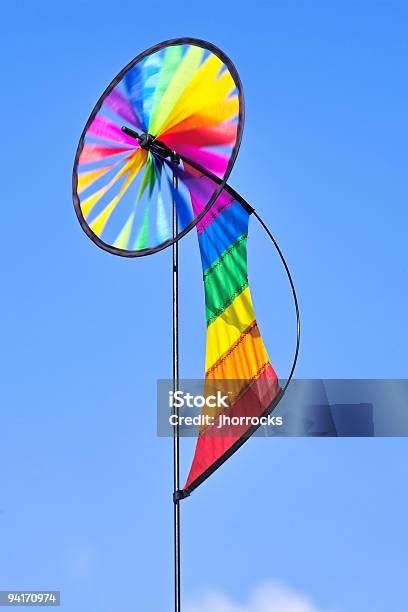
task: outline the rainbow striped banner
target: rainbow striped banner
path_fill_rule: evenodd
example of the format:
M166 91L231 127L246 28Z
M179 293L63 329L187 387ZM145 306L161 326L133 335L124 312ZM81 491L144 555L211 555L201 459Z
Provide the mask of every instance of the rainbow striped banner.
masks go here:
M280 389L277 376L272 366L263 342L255 316L248 280L247 265L247 241L250 212L225 189L218 200L197 226L198 237L202 263L205 293L207 328L206 353L206 379L208 386L214 389L214 381L229 381L228 388L233 390L233 397L229 407L222 411L230 416L243 416L258 417L268 412ZM193 461L183 492L186 496L212 473L237 449L250 434L251 425L244 425L231 428L229 425L215 433L212 426L201 428ZM213 416L217 416L217 409L204 409Z

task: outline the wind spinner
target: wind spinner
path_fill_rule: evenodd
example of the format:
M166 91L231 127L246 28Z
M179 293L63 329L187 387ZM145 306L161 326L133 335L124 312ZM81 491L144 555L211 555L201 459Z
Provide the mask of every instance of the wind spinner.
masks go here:
M97 102L83 130L76 153L73 172L73 201L79 221L86 234L101 248L111 253L126 257L146 256L172 245L173 253L173 379L176 391L179 379L178 337L178 241L195 226L197 233L203 271L207 325L206 362L206 382L232 381L233 398L226 412L231 416L265 416L274 409L282 397L293 375L298 354L300 333L299 312L294 285L284 257L270 231L255 210L226 183L237 156L241 141L244 121L244 102L242 85L232 61L219 49L208 42L191 38L181 38L163 42L140 54L115 77ZM294 300L297 322L297 341L291 370L284 386L280 386L261 337L253 309L247 274L247 239L250 216L255 216L270 237L285 268ZM233 429L228 427L214 436L209 426L200 430L193 460L186 483L180 489L179 470L179 428L174 426L174 477L175 611L180 612L180 503L243 444L258 427L244 425Z

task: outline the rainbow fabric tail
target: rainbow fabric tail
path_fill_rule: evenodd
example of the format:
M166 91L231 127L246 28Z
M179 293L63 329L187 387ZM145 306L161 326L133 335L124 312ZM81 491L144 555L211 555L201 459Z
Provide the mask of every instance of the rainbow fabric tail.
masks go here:
M204 280L207 327L206 358L206 385L214 388L217 380L223 387L227 386L233 396L229 406L221 411L223 415L243 417L259 417L267 413L280 390L277 376L270 362L256 321L249 288L247 270L247 241L250 212L231 194L224 190L221 196L197 226ZM223 463L253 432L249 424L232 427L228 425L218 428L221 419L217 419L217 426L208 426L200 430L193 461L183 492L186 496ZM221 416L218 408L216 416Z

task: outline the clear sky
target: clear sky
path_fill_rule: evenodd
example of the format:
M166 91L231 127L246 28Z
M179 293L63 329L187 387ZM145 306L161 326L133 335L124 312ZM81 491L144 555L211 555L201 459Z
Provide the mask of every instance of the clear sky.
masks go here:
M155 379L171 376L171 317L170 250L141 260L124 260L98 250L81 231L71 203L71 170L78 138L96 99L115 74L137 53L163 39L186 35L208 39L229 53L240 73L246 93L247 118L243 142L230 182L259 210L277 237L289 261L299 293L303 324L303 339L298 377L407 377L407 367L407 105L408 8L405 2L190 1L112 2L91 0L64 2L9 2L3 6L0 30L2 91L2 203L1 364L0 589L61 589L64 612L172 612L172 568L171 441L155 437ZM403 439L253 439L183 505L183 590L191 612L407 612L407 442ZM280 376L286 376L293 344L293 314L287 287L272 250L252 219L248 249L255 308L273 362ZM181 244L181 372L184 377L201 377L204 370L204 309L197 244L193 233ZM182 451L184 475L193 450L189 441Z

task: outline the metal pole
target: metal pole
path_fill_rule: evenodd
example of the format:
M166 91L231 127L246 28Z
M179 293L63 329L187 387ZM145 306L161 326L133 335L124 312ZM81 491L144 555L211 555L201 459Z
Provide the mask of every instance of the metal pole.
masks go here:
M174 477L174 494L173 498L174 508L174 563L175 593L175 612L180 612L181 608L181 591L180 568L180 501L177 496L179 489L179 426L177 423L173 428ZM178 320L178 242L174 242L172 247L173 253L173 392L177 392L179 385L179 343ZM178 227L175 195L173 195L173 238L177 237ZM176 173L173 170L173 187L174 193L178 188L178 182ZM177 406L173 411L178 418L179 410Z

